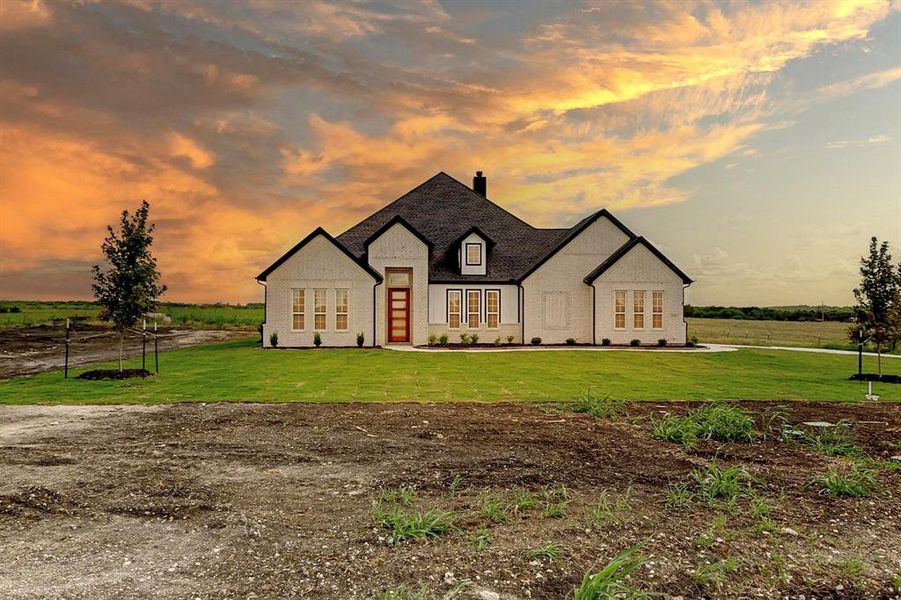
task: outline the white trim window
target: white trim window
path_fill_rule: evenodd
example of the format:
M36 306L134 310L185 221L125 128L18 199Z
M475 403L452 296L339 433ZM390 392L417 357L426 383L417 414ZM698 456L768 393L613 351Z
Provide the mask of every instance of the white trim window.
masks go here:
M489 329L496 329L499 327L500 317L500 290L486 290L486 315L487 325Z
M473 329L479 328L481 307L481 290L467 290L467 324L468 328Z
M305 331L305 289L292 289L292 331Z
M626 325L626 290L614 290L614 329L625 329Z
M460 329L462 318L462 290L448 290L447 303L448 301L448 325L450 329Z
M645 325L645 291L641 290L633 291L633 329L644 329Z
M326 289L314 289L314 329L317 331L322 331L326 329L326 321L327 317L326 310Z
M482 263L482 248L480 243L466 243L466 266L480 266Z
M652 292L652 327L655 329L664 329L663 318L663 290L656 290Z
M347 331L349 327L349 289L335 289L335 329L338 331Z

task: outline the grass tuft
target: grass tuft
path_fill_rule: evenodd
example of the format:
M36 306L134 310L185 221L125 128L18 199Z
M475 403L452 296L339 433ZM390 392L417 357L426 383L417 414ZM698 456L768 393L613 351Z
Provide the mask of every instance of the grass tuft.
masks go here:
M667 485L665 493L665 505L669 508L679 509L688 507L692 505L695 497L695 493L691 491L687 485L676 483Z
M486 494L481 499L481 503L480 516L490 522L497 523L502 523L507 521L508 517L509 505L502 496L494 494Z
M692 575L692 579L699 584L706 586L713 586L720 588L726 583L728 576L738 569L738 564L735 559L729 558L712 563L702 565Z
M814 435L806 435L804 439L804 443L815 451L830 456L836 456L852 458L861 456L863 453L859 446L856 445L848 432L843 425L843 423L839 423L836 427L824 429L818 432Z
M399 542L411 539L422 539L435 538L454 529L454 513L432 509L424 513L420 512L412 513L405 512L397 505L386 511L379 509L375 511L373 518L377 524L390 531L394 542Z
M428 590L425 585L421 585L417 590L412 590L404 586L388 590L380 597L380 600L429 600Z
M573 408L574 412L581 413L585 413L598 418L608 418L619 415L624 412L626 404L624 400L614 399L611 395L607 394L602 396L596 395L590 387L586 392L581 395L575 402Z
M657 439L679 444L687 448L693 448L697 445L697 441L699 436L699 427L693 420L682 417L670 415L666 415L661 418L653 421L653 435Z
M562 548L557 544L553 543L549 543L545 545L528 551L527 556L532 559L545 559L551 561L557 560L562 554Z
M579 586L575 587L569 596L574 600L605 600L613 598L631 600L648 597L652 595L639 590L626 582L627 577L643 564L643 560L635 555L637 548L633 547L618 554L606 565L598 571L585 573Z
M699 438L728 442L751 441L756 433L754 419L739 407L728 403L712 402L690 411L683 416L667 415L653 422L653 433L655 438L680 444L687 448L695 447Z
M728 502L733 502L747 493L750 477L744 469L735 465L722 470L714 459L706 468L699 468L692 471L691 476L697 487L697 496L704 501L710 503L718 499Z
M821 493L827 493L835 497L852 498L867 497L878 488L878 483L872 471L854 466L849 472L843 473L831 468L825 475L818 477L813 481L822 485Z
M415 501L415 493L412 487L408 486L401 486L397 487L380 488L379 492L379 500L386 503L397 504L402 506L409 507L413 505Z

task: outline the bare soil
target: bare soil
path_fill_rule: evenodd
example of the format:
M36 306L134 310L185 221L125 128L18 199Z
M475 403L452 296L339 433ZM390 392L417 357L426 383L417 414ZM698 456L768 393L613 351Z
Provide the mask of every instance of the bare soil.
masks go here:
M62 369L65 361L65 327L42 325L31 327L0 329L0 379ZM80 324L70 334L70 346L69 367L74 367L118 360L119 344L118 334L109 328ZM166 351L209 343L244 338L257 333L247 330L207 330L175 329L166 327L158 331L160 336L159 351ZM124 344L124 356L128 358L141 356L142 344L140 335L131 333L126 338ZM147 348L148 364L153 365L153 340L148 336Z
M822 494L812 478L847 463L771 437L751 443L707 444L691 450L652 438L649 416L688 410L689 404L630 404L627 414L607 421L550 407L519 404L310 404L258 405L221 403L159 406L0 407L0 598L377 598L388 589L425 584L436 598L455 588L463 599L494 591L504 599L563 598L588 569L602 565L622 549L637 544L647 561L633 576L633 583L668 596L724 598L897 598L891 583L901 570L901 473L879 470L880 491L865 499L838 499ZM900 452L901 404L744 404L765 422L779 410L794 422L848 420L858 445L879 460ZM707 465L715 457L720 465L742 464L754 478L754 493L770 501L772 526L764 529L745 499L733 507L697 503L679 510L664 504L666 485L690 480L690 470ZM381 487L413 485L416 510L453 510L459 529L429 541L392 543L390 534L372 520ZM545 486L566 486L565 518L545 517L544 504L508 513L506 522L492 523L479 514L485 493L504 494L518 486L540 497ZM699 583L694 575L701 566L729 558L737 568L720 583ZM611 521L590 518L604 490L612 502L628 492L628 500ZM559 559L530 558L527 552L552 542L562 547ZM480 550L476 536L484 528L491 540Z

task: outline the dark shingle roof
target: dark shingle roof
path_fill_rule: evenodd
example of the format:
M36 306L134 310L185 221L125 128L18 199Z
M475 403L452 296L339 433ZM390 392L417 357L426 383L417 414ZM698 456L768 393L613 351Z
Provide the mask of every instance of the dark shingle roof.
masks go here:
M337 237L338 241L361 260L366 252L366 243L375 233L398 215L434 244L430 259L429 277L431 281L461 281L472 280L497 282L516 281L558 248L573 230L569 229L541 229L533 227L445 173L441 172ZM487 275L460 275L457 261L457 243L474 225L495 243L488 253Z

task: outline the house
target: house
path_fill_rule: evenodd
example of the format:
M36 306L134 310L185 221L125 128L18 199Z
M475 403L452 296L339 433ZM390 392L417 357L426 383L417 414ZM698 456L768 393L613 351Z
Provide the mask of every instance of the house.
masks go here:
M479 171L474 178L472 188L441 172L335 238L320 226L256 277L265 288L264 345L269 346L271 333L277 333L279 347L304 347L313 345L315 331L320 334L323 346L354 346L358 333L363 333L367 347L400 344L426 345L430 335L447 334L452 342L462 333L477 333L483 343L511 337L515 343L528 343L537 336L546 344L559 344L572 337L579 343L600 344L605 337L615 344L628 344L633 338L652 345L665 338L671 346L686 342L686 325L683 319L684 289L693 281L643 237L638 236L605 209L590 215L571 228L535 228L487 199L487 180Z

